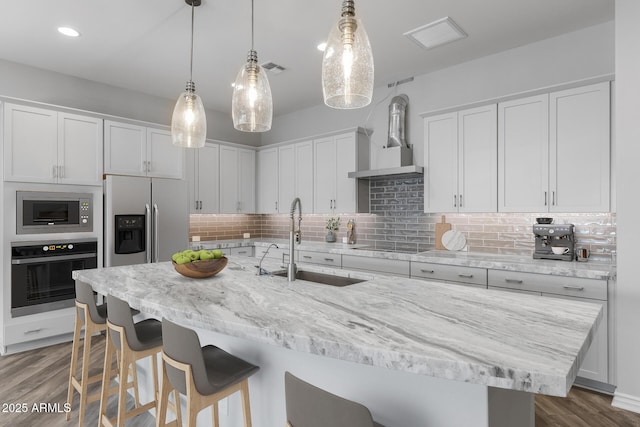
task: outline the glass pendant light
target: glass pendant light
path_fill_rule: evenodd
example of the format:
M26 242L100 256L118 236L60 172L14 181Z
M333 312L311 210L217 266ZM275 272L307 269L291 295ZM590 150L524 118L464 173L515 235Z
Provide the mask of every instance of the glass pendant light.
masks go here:
M264 132L271 129L273 108L271 90L265 70L258 63L257 53L254 49L254 1L251 0L251 49L248 54L246 64L242 67L237 76L234 85L232 101L232 116L235 129L247 132Z
M186 85L186 91L180 95L175 106L172 117L171 130L173 144L180 147L189 148L200 148L205 145L206 135L206 119L204 107L201 98L195 94L195 85L192 80L193 64L193 49L194 7L201 5L201 0L185 0L186 3L191 5L191 41L190 78Z
M343 0L341 18L330 32L323 58L322 69L322 80L324 101L327 106L339 109L352 109L364 107L370 104L373 92L374 74L374 68L373 57L368 37L362 22L355 17L355 7L354 0Z

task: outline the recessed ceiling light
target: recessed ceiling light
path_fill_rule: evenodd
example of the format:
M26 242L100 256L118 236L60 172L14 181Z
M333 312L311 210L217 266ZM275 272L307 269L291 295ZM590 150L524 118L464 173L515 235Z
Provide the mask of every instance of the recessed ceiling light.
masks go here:
M76 30L70 27L62 26L63 27L58 27L58 32L66 36L71 37L79 37L80 33Z
M423 48L429 49L457 40L467 37L467 34L448 16L405 33L403 34Z
M324 52L327 46L327 43L325 42L323 42L319 44L318 43L317 48L318 50Z

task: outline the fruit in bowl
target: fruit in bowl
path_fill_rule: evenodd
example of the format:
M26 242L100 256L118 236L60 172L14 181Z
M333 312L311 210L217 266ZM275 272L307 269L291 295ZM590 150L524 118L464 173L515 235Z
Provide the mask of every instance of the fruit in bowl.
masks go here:
M196 251L190 249L183 251L172 254L172 264L177 272L187 277L196 278L203 278L210 277L218 273L225 268L228 260L220 249L208 250L202 250Z

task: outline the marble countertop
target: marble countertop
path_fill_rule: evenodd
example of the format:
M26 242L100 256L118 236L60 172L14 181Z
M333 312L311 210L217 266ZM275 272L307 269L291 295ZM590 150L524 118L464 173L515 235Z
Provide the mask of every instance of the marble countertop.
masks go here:
M433 282L308 266L302 269L367 279L361 283L341 288L298 280L291 283L282 277L256 275L255 258L230 257L227 267L218 275L208 279L189 279L178 274L169 262L75 271L72 277L89 283L97 292L114 295L129 302L131 306L157 318L165 317L185 325L303 352L412 373L515 390L561 396L566 396L603 314L600 305L545 297L532 298L521 294L449 285ZM269 270L279 269L278 261L266 259L262 265Z
M301 245L296 245L296 249L341 254L411 261L474 267L502 270L594 279L607 280L615 277L615 266L611 264L592 262L572 262L552 260L540 260L530 257L457 251L435 250L418 253L387 252L376 250L368 250L368 245L317 242L303 241ZM288 239L244 239L240 240L195 242L191 245L209 249L214 248L224 248L242 246L267 246L272 243L276 243L280 248L288 248L289 243Z

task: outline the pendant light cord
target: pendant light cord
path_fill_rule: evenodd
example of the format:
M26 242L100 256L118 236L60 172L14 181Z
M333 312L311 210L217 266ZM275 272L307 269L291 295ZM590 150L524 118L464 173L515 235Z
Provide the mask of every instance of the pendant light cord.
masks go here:
M195 0L192 0L191 3L191 40L190 61L190 81L192 81L193 67L193 51L194 29L194 6Z
M251 0L251 50L254 50L254 0Z

